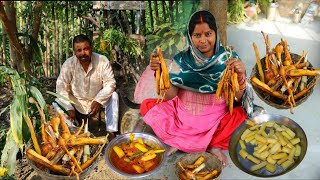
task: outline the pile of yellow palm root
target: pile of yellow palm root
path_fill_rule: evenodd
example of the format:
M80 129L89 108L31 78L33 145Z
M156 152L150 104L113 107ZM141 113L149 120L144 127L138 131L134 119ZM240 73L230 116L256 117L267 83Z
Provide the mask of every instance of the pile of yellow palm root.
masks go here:
M157 47L157 53L159 60L161 64L161 67L157 70L156 71L156 92L158 96L158 98L157 103L162 101L165 96L166 91L170 88L170 81L168 69L165 62L162 52L161 48L159 47Z
M233 109L233 105L235 97L235 93L239 91L240 89L238 80L238 76L236 72L234 72L234 69L230 69L230 66L227 66L223 73L218 85L216 93L216 99L221 99L221 98L223 92L226 100L226 104L230 105L229 106L229 111L232 116ZM231 56L232 52L232 50L230 50L230 57L227 57L227 60L229 60Z
M39 144L29 117L25 118L31 133L31 137L34 149L28 147L26 150L26 154L27 158L35 162L35 163L39 169L46 171L46 169L55 174L68 176L75 175L79 179L79 173L90 166L96 160L106 143L108 142L107 137L103 136L104 137L91 138L89 133L87 123L83 133L84 121L81 126L75 133L71 133L66 123L62 114L58 113L58 117L52 117L50 122L46 122L44 114L40 107L35 101L31 99L30 102L35 104L40 112L41 120L41 141ZM92 156L90 153L90 149L94 146L98 146L101 145L99 149L96 147L96 152Z
M290 106L290 112L293 113L293 107L296 106L296 101L302 97L315 86L318 79L318 77L312 84L308 85L308 79L320 75L320 70L310 67L307 58L307 54L303 51L300 59L295 61L291 58L291 55L286 40L282 38L280 42L270 51L270 41L268 35L267 36L262 32L266 45L266 49L265 66L262 66L257 46L254 42L253 45L256 57L258 73L258 76L252 76L251 81L252 85L267 93L276 98L284 101L284 105L289 104ZM284 54L284 58L282 58L282 54Z

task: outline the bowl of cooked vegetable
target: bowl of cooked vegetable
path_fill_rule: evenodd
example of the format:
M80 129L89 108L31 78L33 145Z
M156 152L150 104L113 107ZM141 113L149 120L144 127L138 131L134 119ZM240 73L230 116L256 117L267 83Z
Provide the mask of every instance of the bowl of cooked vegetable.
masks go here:
M296 122L289 118L281 115L262 114L244 122L235 130L231 137L229 144L229 151L230 157L234 164L241 170L251 175L259 177L273 177L282 175L294 169L301 163L305 156L307 149L307 138L305 133L301 127Z
M181 180L190 180L194 179L205 180L218 179L222 169L221 162L217 157L209 153L205 152L197 152L195 153L188 153L183 156L177 161L176 168L176 174L179 178Z
M116 137L110 142L106 148L104 156L106 163L111 170L120 175L131 178L142 178L150 175L161 169L167 157L165 145L159 138L150 134L146 133L126 133Z

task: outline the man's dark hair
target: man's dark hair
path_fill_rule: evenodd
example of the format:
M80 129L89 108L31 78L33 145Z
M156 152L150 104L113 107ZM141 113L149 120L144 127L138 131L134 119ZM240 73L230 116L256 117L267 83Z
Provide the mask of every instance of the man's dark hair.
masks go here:
M91 48L92 43L91 40L85 35L81 34L76 36L75 36L73 40L73 49L75 44L75 43L86 42L88 42Z

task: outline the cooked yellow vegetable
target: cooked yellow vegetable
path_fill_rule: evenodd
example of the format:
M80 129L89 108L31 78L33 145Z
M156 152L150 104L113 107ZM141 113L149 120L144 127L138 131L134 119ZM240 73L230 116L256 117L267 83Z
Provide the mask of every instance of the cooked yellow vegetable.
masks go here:
M253 131L259 128L261 126L257 124L258 125L255 125L249 128L249 130Z
M242 149L246 150L246 146L243 140L240 140L239 142L241 149Z
M254 163L257 164L261 163L260 162L260 160L249 154L247 155L247 159L248 159Z
M281 165L281 164L287 160L288 160L288 157L285 157L277 161L277 164Z
M122 158L125 154L123 150L118 146L114 146L113 149L120 159L121 158Z
M282 168L285 169L289 168L294 162L295 161L289 160L288 160L283 163L281 165Z
M138 149L143 152L147 152L149 150L143 146L143 145L139 143L135 143L134 146Z
M248 156L248 154L245 149L241 149L239 152L240 156L244 159Z
M141 167L137 165L132 165L132 166L136 171L137 173L142 174L144 171L145 170Z
M269 163L267 163L266 168L266 170L272 173L275 172L276 168L277 167L273 164Z
M264 161L260 163L252 166L250 167L250 171L255 171L260 169L266 166L268 164L266 163L268 162Z
M255 122L251 120L246 120L246 124L252 127L255 126Z
M288 158L288 160L294 161L293 160L295 153L296 149L297 148L293 147L290 152Z
M294 145L300 142L300 138L296 137L298 138L295 138L291 140L290 141L292 145Z
M270 164L275 164L277 161L272 158L270 154L267 158L267 162L272 163Z
M262 147L257 150L258 153L262 153L264 151L268 148L267 144L265 144L261 146Z
M289 133L287 134L294 138L295 137L295 133L289 128L286 128L286 132Z
M160 149L158 150L154 150L154 153L161 153L166 151L164 149Z
M294 146L296 147L295 154L294 156L298 156L296 157L300 156L301 152L301 146L299 145Z
M130 136L129 141L132 142L133 142L135 135L136 134L131 133Z
M248 129L246 129L242 134L240 138L242 139L240 140L244 140L247 134L248 134L252 132Z
M275 154L271 156L272 158L272 159L276 160L281 159L288 156L287 153L278 153L280 154Z
M251 136L249 137L244 139L245 142L247 143L251 141L251 140L255 140L255 136Z
M274 154L281 148L281 144L277 142L277 144L276 142L270 150L270 153L273 154Z
M286 142L282 135L278 132L275 133L278 138L279 139L282 146L285 146L287 144L287 140Z
M286 131L282 131L281 134L289 140L293 139L293 137L289 135Z

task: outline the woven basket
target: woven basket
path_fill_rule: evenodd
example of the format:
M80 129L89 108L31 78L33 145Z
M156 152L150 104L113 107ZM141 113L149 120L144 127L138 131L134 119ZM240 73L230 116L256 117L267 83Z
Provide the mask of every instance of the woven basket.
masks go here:
M254 86L252 86L258 97L262 100L267 104L273 107L280 109L289 109L290 107L291 106L287 103L288 104L283 104L286 102L278 98L274 97L267 93L261 90ZM297 106L306 101L313 91L313 88L311 88L305 95L295 101ZM258 69L256 63L252 70L250 77L250 78L254 76L257 77L259 77ZM293 61L294 62L295 62L299 60L301 56L297 54L291 53L291 57ZM307 83L307 87L315 81L316 79L315 77L309 76L308 79ZM265 57L261 59L262 69L266 70L265 69ZM309 66L307 67L313 67L309 61ZM284 57L281 58L284 59Z
M51 180L75 180L76 178L76 176L75 175L71 176L66 176L62 175L54 174L54 172L49 172L49 170L44 171L37 167L37 166L34 161L30 160L26 157L26 158L30 165L38 174L42 179ZM82 179L86 178L92 171L97 165L98 161L99 158L97 158L92 164L81 172L79 174L79 178ZM94 155L99 149L100 145L96 145L94 146L90 146L90 151L91 155ZM33 144L31 139L30 139L27 144L26 149L28 149L29 148L34 149ZM38 142L41 142L41 133L40 131L37 135ZM71 134L72 133L73 133L79 128L70 128L69 126ZM91 137L94 137L91 133Z
M220 171L220 174L216 177L215 178L216 180L220 176L222 168L221 163L221 162L218 158L211 154L207 152L199 152L195 153L190 153L186 154L177 161L176 168L176 175L179 177L180 174L183 173L181 169L178 164L179 161L183 167L184 166L192 164L201 156L203 156L205 159L205 168L201 170L203 171L207 171L205 170L211 171L215 170L215 169Z

